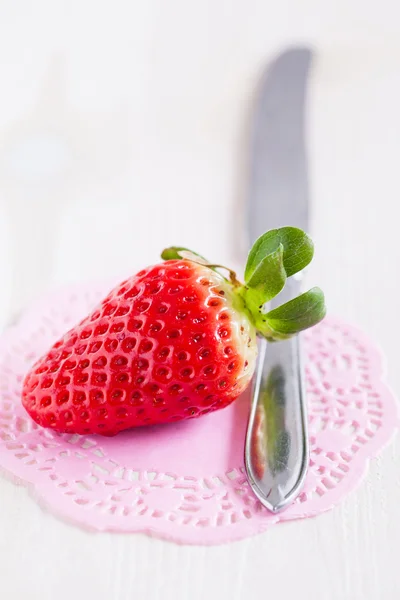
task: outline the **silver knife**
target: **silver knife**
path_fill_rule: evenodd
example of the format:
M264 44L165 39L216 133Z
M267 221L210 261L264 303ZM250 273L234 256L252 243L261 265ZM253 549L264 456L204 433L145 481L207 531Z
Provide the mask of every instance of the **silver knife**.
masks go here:
M262 76L252 129L248 210L248 226L249 242L252 243L267 230L284 226L295 226L308 231L308 186L305 135L305 101L308 76L313 52L306 48L291 48L279 55ZM309 458L307 419L300 337L291 339L269 344L263 339L259 342L259 357L253 387L253 398L245 445L245 467L250 485L262 504L275 513L287 507L299 493L306 475ZM290 278L283 291L270 303L273 308L291 299L300 292L300 278Z

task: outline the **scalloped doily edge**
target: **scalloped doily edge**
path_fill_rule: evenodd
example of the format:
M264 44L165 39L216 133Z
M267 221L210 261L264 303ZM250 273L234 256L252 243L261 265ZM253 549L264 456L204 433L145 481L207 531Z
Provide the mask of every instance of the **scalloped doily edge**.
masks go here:
M210 538L206 535L206 531L201 528L194 534L192 529L190 540L184 539L179 534L181 525L159 520L156 528L149 525L127 527L125 520L123 529L116 526L90 524L84 517L89 515L82 508L81 518L63 511L60 504L56 506L46 498L46 490L51 484L37 484L28 478L17 473L24 466L17 460L6 460L9 464L0 464L0 472L11 482L27 489L29 496L38 503L40 507L64 522L94 533L119 533L123 535L135 533L139 533L183 545L219 545L240 540L263 533L274 524L314 517L330 511L343 500L359 488L370 467L371 461L392 442L400 425L400 407L395 395L387 380L387 368L382 349L376 346L367 335L356 326L345 323L335 316L329 315L330 322L346 327L368 346L370 354L374 355L374 368L371 373L375 384L386 396L391 398L392 409L394 417L393 430L383 430L369 445L367 454L366 449L360 448L356 462L352 468L352 479L346 482L346 490L344 494L340 492L340 485L330 491L330 504L316 511L302 512L302 514L293 514L284 512L274 518L270 518L263 523L261 519L254 519L254 526L250 525L249 521L243 521L231 525L232 529L228 536L226 527L221 528L221 539L218 540L214 529ZM0 338L0 349L4 348L12 339L19 329L35 315L41 312L41 303L40 298L24 312L17 323L9 327ZM63 293L64 289L81 291L88 286L81 284L66 286L45 296L47 302Z

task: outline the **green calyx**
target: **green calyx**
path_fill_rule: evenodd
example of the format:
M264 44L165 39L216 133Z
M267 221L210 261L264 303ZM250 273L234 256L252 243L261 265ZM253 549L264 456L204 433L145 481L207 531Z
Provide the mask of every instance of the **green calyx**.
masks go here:
M242 297L251 315L257 330L265 337L270 340L286 339L305 329L314 326L324 318L326 312L324 294L319 288L314 288L269 311L265 310L267 303L281 292L285 285L288 278L304 269L311 262L314 252L314 246L310 237L300 229L292 227L285 227L268 231L256 240L249 253L245 269L245 282L238 292Z
M282 291L288 278L304 269L312 260L314 252L313 242L307 234L298 228L284 227L279 229L270 230L257 239L249 253L244 274L244 285L238 281L234 272L228 270L234 293L240 297L244 304L246 310L259 333L270 341L286 339L302 331L315 325L323 319L326 312L324 294L319 288L314 288L269 311L266 309L268 302ZM204 258L184 248L172 247L162 253L163 260L180 259L188 259L216 270L224 267L208 263Z

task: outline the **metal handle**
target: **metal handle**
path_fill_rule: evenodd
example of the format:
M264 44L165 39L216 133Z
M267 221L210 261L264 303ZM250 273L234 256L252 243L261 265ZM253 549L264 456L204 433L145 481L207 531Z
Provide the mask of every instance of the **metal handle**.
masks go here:
M269 344L264 339L260 341L259 356L253 390L253 399L245 446L245 466L251 487L263 505L273 512L277 512L285 508L298 494L304 481L309 461L309 454L306 407L304 389L301 344L300 335L288 340Z

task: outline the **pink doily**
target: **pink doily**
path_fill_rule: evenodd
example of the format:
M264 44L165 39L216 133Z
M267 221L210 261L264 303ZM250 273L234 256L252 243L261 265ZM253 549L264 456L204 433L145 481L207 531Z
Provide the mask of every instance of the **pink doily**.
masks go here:
M262 532L275 523L315 515L331 508L360 482L370 458L387 442L399 424L396 401L381 379L382 371L380 357L369 341L357 330L336 319L328 318L320 325L305 334L307 357L307 386L312 450L309 472L303 492L285 512L275 516L263 508L250 491L244 474L243 459L244 438L249 408L249 394L245 395L228 408L196 420L125 432L113 438L59 434L37 427L25 412L20 402L21 381L30 366L58 337L79 320L109 291L110 285L75 286L51 295L26 313L16 326L9 329L0 340L0 467L29 486L41 503L57 514L86 528L123 532L146 532L184 543L218 544Z

